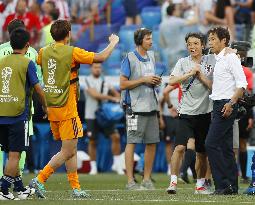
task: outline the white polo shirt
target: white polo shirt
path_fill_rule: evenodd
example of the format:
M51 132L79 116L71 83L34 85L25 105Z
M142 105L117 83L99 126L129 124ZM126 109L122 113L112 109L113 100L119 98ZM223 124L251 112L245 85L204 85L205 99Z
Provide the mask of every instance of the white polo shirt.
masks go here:
M246 89L247 83L246 79L240 60L237 56L236 54L228 54L224 56L225 51L225 47L218 55L215 55L216 63L214 69L213 76L212 93L209 97L213 100L231 99L231 98L234 94L236 88L242 88Z

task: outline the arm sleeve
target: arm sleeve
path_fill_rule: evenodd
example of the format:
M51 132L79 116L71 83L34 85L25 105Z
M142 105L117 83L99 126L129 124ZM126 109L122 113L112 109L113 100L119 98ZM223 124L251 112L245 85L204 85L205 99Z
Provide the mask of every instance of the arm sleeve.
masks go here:
M39 84L39 82L36 72L36 67L34 63L32 62L34 61L30 61L28 65L28 72L27 70L29 83L33 88L38 82Z
M75 63L84 64L92 64L93 62L95 53L93 52L89 52L83 49L76 47L74 47L73 54L73 61L74 59Z
M122 61L121 66L120 74L128 78L130 77L131 73L130 64L128 58L129 57L124 57L126 58Z
M228 58L228 61L230 66L230 70L234 77L237 89L238 88L242 88L246 89L247 85L247 83L245 75L239 59L236 54L230 54Z
M182 71L181 59L179 60L178 61L175 66L171 74L171 76L180 76L184 74L183 69Z

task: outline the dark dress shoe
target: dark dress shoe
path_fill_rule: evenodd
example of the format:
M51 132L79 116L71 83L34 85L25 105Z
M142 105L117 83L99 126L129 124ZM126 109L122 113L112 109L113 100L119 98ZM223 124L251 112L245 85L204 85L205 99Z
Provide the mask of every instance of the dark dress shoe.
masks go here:
M229 186L223 189L219 189L214 191L212 194L213 195L231 195L238 194L238 191L234 190L232 186L230 184Z

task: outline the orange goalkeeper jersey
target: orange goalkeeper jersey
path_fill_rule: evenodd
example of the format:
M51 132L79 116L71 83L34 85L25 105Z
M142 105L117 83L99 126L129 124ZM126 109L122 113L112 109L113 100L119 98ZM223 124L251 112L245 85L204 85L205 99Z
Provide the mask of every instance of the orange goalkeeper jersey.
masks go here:
M78 116L77 105L77 98L76 83L70 85L70 87L69 96L66 104L62 107L48 107L48 120L51 121L61 121L73 118L77 116ZM95 53L86 51L77 47L74 47L72 56L72 60L71 67L75 67L78 64L92 64L93 62L94 57ZM42 55L43 49L44 48L40 49L39 54L37 59L37 63L38 65L42 65ZM70 79L71 80L77 77L78 73L76 70L75 72L71 72ZM58 43L57 42L56 46L62 44Z

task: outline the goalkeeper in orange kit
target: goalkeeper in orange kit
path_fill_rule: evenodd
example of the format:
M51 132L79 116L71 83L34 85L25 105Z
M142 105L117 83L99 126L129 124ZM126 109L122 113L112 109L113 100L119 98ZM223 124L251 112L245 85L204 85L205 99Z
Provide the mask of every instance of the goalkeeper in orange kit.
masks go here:
M79 64L91 64L94 62L102 62L108 58L119 41L119 37L115 35L111 35L109 38L110 44L100 53L89 52L79 48L70 46L68 45L70 40L71 32L71 26L69 22L65 20L57 20L52 24L50 32L55 42L40 50L37 62L42 68L44 84L44 90L46 98L48 110L48 117L53 135L56 140L62 140L62 145L61 149L57 154L53 156L49 162L39 173L37 177L31 180L30 185L36 189L37 196L41 198L45 198L45 190L44 185L47 180L54 172L58 168L65 163L68 180L72 188L74 197L86 197L90 196L86 192L81 190L77 172L77 146L78 138L83 136L83 128L77 112L77 102L79 90L78 80L78 72Z

